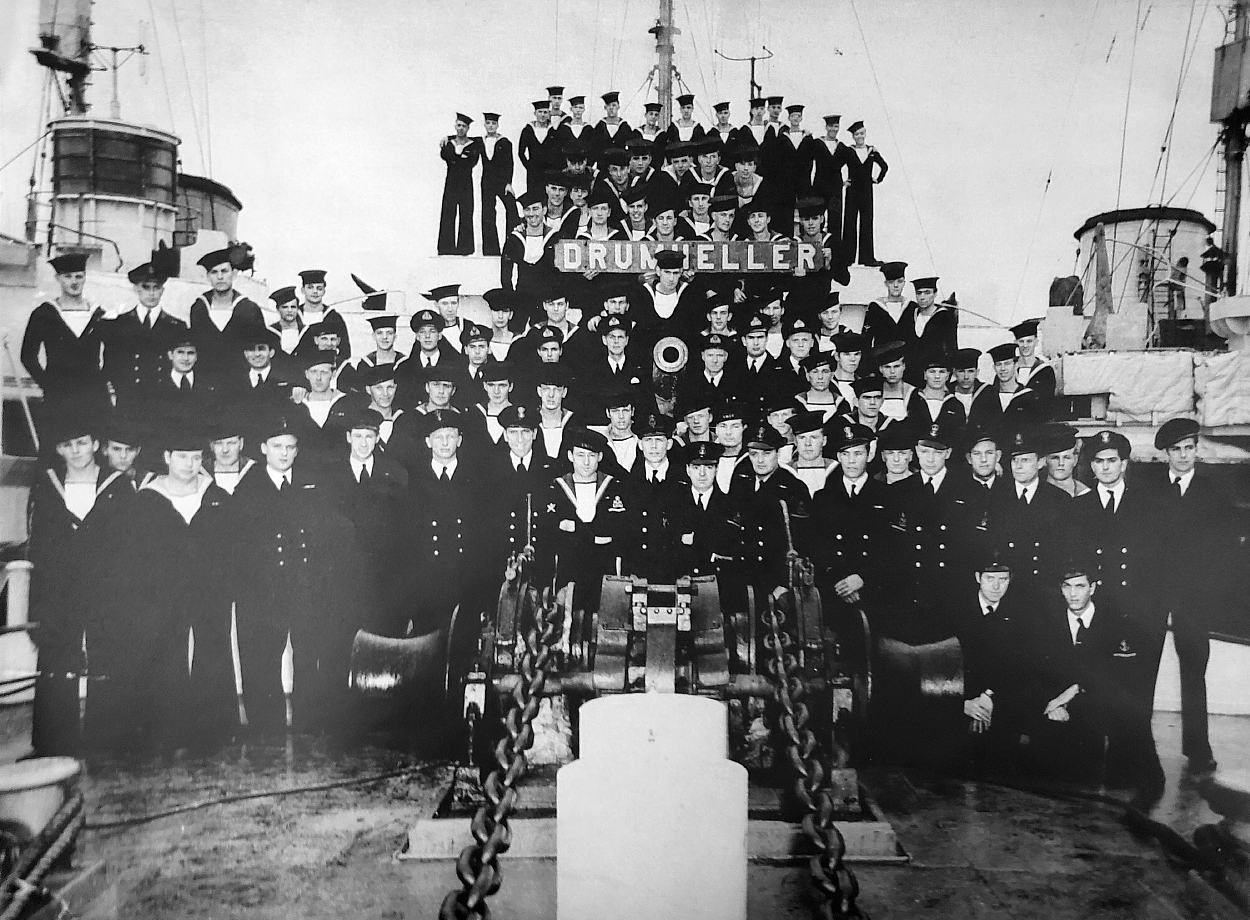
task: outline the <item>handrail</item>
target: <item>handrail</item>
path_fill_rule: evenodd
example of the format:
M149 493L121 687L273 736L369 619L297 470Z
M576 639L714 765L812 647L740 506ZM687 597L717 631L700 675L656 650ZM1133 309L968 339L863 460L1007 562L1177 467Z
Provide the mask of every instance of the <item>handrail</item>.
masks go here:
M115 241L110 238L91 233L77 228L50 222L47 226L48 231L57 229L76 234L80 237L86 237L106 243L113 247L117 260L117 265L114 271L120 271L124 266L124 260L121 254L120 249Z

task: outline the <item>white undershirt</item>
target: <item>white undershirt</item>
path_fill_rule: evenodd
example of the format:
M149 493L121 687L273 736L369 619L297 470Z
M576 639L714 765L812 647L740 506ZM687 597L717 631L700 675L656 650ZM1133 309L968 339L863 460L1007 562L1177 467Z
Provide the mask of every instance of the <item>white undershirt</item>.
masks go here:
M596 494L599 485L595 482L574 482L575 509L578 519L584 523L589 523L594 519L596 507Z
M66 509L80 520L84 520L93 508L97 495L95 482L66 482L64 486Z

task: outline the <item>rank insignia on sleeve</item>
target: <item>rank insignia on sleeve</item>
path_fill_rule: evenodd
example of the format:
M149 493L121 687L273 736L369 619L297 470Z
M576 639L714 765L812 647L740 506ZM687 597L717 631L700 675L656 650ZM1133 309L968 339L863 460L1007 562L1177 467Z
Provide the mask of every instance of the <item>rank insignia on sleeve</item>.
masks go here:
M619 495L615 496L609 508L609 512L624 512L626 509Z
M555 503L548 503L546 507L547 513L555 513L557 509Z

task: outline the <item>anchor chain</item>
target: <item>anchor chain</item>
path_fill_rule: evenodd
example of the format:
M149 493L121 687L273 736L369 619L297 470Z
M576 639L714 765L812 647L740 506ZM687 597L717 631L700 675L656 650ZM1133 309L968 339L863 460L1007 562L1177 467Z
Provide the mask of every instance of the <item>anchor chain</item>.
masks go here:
M505 733L494 749L495 765L481 786L486 801L479 808L470 822L474 842L462 849L455 868L462 887L451 890L442 902L439 913L440 920L489 920L491 914L486 900L498 891L503 880L498 858L510 848L512 833L508 820L516 808L519 795L517 786L526 774L528 763L526 753L534 742L532 722L538 712L552 655L552 648L562 629L563 611L556 607L549 591L536 613L537 623L526 632L518 669L522 679L514 690L508 710L502 721Z
M869 919L856 904L860 886L853 872L844 862L845 842L833 819L834 803L827 783L830 771L822 761L819 741L809 725L811 715L806 700L808 689L801 675L801 665L793 650L796 641L785 628L786 615L771 594L761 615L766 629L762 640L770 656L766 666L775 686L777 709L776 727L784 738L785 757L795 772L794 795L805 811L801 824L805 834L818 851L809 859L809 873L813 899L812 916L821 920Z

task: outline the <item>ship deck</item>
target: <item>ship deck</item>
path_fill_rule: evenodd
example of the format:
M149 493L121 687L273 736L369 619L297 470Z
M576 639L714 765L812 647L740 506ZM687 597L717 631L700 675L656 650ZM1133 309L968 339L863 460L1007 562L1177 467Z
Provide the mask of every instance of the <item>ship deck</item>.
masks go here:
M325 739L294 738L283 743L236 745L205 759L92 761L85 778L91 827L81 840L79 861L105 860L117 894L118 916L133 918L372 918L434 918L443 895L457 882L452 862L417 863L392 859L413 819L430 812L451 771L450 766L376 742L343 746ZM920 770L873 767L863 771L863 781L911 858L905 865L855 865L861 887L860 906L874 918L921 916L939 918L1158 918L1239 916L1232 906L1171 858L1158 840L1131 831L1121 809L1082 797L1099 789L1034 791L937 775ZM1158 712L1154 728L1168 779L1167 793L1149 816L1188 839L1197 826L1217 820L1181 767L1179 715ZM549 920L555 916L555 862L505 858L503 888L491 902L495 915L518 920ZM750 866L750 918L803 918L804 867ZM206 807L140 824L107 828L109 823L227 796L355 780L408 767L412 773L374 782ZM1211 718L1212 746L1225 766L1250 763L1250 718L1227 716Z

